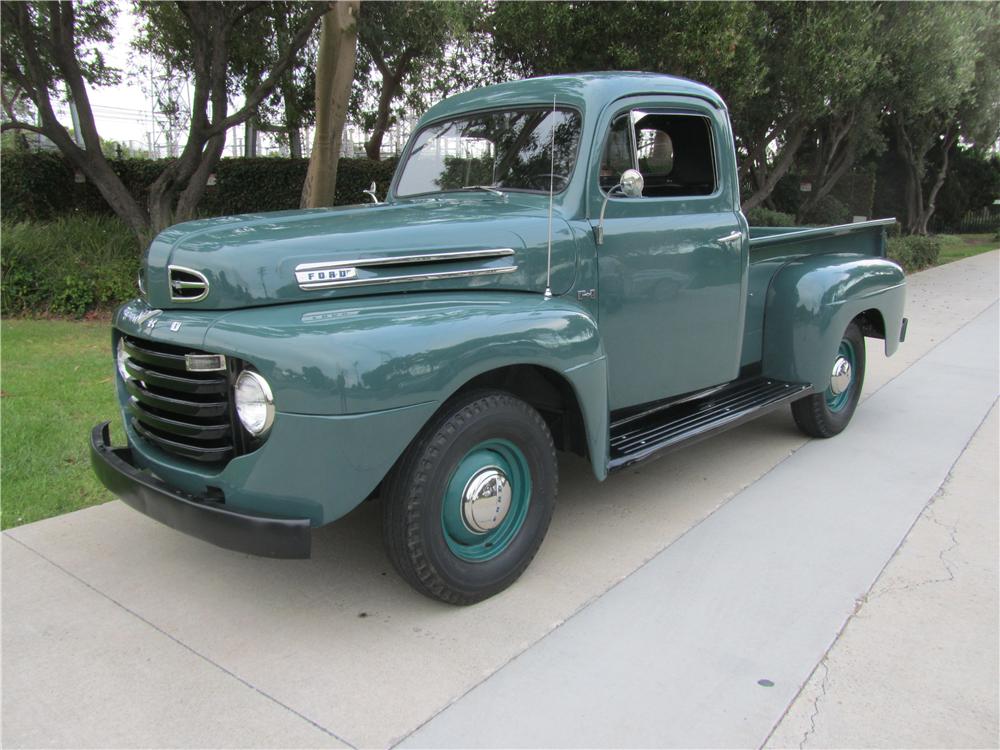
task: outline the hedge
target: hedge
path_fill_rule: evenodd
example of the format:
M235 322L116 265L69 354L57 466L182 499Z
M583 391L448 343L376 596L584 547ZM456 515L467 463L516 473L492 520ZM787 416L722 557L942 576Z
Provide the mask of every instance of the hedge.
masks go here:
M749 225L753 227L790 227L795 225L795 217L793 214L785 213L758 206L748 211L746 215Z
M89 215L66 216L50 221L12 223L4 221L0 230L0 301L3 314L51 314L65 316L79 316L93 309L111 307L135 295L137 274L140 258L135 237L125 224L115 217Z
M89 182L76 182L73 168L57 153L3 153L0 168L0 190L3 206L0 240L0 307L3 314L43 314L79 316L96 309L106 309L134 295L140 254L134 234L111 211L97 189ZM198 212L202 217L297 208L309 161L304 159L257 158L253 159L222 159L216 173L216 184L208 187ZM362 192L375 180L380 197L386 194L397 160L340 159L335 204L342 205L368 201ZM133 195L145 205L149 187L168 162L164 160L123 159L109 162Z
M74 170L60 154L47 152L37 153L4 152L0 158L0 193L3 203L3 219L11 221L43 221L74 213L113 215L95 186L88 181L77 183ZM213 216L297 208L309 160L263 157L222 159L217 167L215 184L208 186L198 209L201 216ZM380 161L342 158L339 163L335 206L368 201L362 192L375 180L380 196L386 192L396 165L396 159ZM145 206L149 187L170 161L166 160L122 159L109 161L113 169L136 199Z
M889 257L897 262L909 273L933 265L937 262L941 249L941 241L935 237L912 235L889 238L887 251Z

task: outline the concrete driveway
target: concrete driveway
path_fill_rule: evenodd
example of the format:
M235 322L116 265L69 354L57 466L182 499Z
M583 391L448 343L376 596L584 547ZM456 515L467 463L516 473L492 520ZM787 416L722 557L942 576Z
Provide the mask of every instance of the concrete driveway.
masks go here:
M945 729L974 709L978 730L954 743L996 745L996 474L980 470L996 466L996 418L980 430L998 395L998 251L910 277L908 341L889 361L870 341L864 400L849 430L831 441L806 441L785 411L598 484L581 460L563 459L559 508L539 555L517 585L490 601L459 610L416 595L395 576L380 548L377 507L370 503L315 536L311 561L273 561L225 552L167 529L116 502L9 530L2 536L2 738L4 747L92 747L685 746L836 744L908 744L892 737L838 734L837 713L816 727L830 674L842 675L841 688L871 670L872 638L853 627L877 578L882 586L901 558L943 485L960 498L983 499L951 505L955 529L977 528L985 557L973 566L982 575L956 599L972 629L956 642L948 621L915 623L890 605L886 628L934 640L934 647L908 649L867 688L861 679L862 704L891 713L901 700L927 702L911 713L932 722L932 695L913 695L906 671L926 658L944 685L975 686L946 719ZM936 535L927 534L918 557L945 560ZM845 657L842 646L848 636L861 639Z

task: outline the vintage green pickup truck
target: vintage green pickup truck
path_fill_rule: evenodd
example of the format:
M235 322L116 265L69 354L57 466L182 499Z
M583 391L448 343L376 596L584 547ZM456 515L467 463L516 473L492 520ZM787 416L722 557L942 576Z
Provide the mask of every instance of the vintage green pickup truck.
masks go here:
M725 103L711 88L666 75L609 73L540 78L492 86L446 99L425 113L404 151L387 197L356 206L207 219L172 226L151 242L140 277L140 295L115 314L112 342L127 447L112 448L107 422L92 430L92 465L103 483L132 507L174 528L232 550L285 558L309 557L311 529L342 517L368 498L381 498L386 553L403 578L428 596L454 603L474 603L509 587L536 554L552 517L558 482L556 450L586 456L598 478L789 404L796 423L809 436L830 437L844 430L858 402L865 371L865 337L881 339L890 356L905 336L903 272L886 257L886 220L814 229L751 229L741 212L734 143Z

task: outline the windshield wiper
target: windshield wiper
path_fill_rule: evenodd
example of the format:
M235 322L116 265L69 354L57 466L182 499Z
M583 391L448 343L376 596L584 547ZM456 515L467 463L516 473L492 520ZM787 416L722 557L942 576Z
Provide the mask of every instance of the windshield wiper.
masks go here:
M476 189L485 191L500 197L506 197L505 193L491 186L483 185L467 185L460 189L463 190L471 190Z

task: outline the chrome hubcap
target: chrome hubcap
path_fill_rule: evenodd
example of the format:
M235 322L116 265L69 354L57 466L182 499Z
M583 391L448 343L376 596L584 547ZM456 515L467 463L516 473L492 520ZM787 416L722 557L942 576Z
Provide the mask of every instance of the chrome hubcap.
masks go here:
M836 396L846 391L850 384L852 376L852 369L849 360L843 356L839 356L835 362L833 367L830 387L832 394Z
M470 479L463 490L462 501L462 518L466 528L475 533L485 533L498 527L506 518L511 506L512 494L510 482L506 474L496 466L489 466L478 471Z

